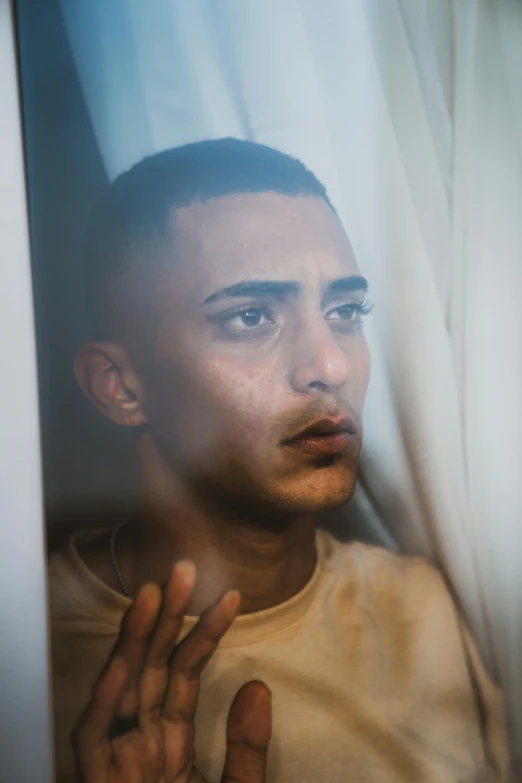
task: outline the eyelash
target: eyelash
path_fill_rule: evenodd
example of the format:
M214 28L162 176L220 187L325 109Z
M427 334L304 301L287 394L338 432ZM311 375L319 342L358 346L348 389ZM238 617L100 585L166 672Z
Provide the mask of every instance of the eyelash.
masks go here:
M221 325L226 327L234 318L250 312L257 312L262 314L269 322L274 323L275 321L270 306L257 304L259 305L253 305L243 306L233 311L228 311L215 317L215 320ZM349 302L332 309L326 315L348 307L353 309L357 317L353 319L344 319L340 318L339 321L343 321L346 323L356 323L358 318L366 316L370 314L373 308L365 299L363 303ZM259 328L265 324L255 325L249 327L243 324L242 331L252 331Z
M363 317L369 315L373 309L373 305L369 304L366 299L361 303L346 303L335 308L329 312L334 312L343 308L353 308L355 312L359 317Z
M250 305L248 306L243 306L235 310L217 315L215 318L219 325L226 327L234 318L250 312L259 312L269 321L274 322L274 320L271 309L265 305ZM244 325L244 330L247 331L248 327Z

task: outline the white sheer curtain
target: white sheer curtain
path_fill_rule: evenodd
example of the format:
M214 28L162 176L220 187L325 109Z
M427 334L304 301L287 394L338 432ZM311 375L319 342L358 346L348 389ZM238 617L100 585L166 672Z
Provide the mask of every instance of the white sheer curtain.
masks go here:
M301 158L325 182L352 239L361 267L370 279L376 308L367 328L373 356L373 376L366 411L363 467L355 505L371 531L391 546L390 533L403 549L424 553L446 568L488 663L499 676L506 693L514 738L522 736L522 615L517 598L522 594L522 498L517 475L522 465L522 319L518 305L522 290L522 91L522 7L514 0L177 0L88 0L77 2L62 1L62 10L92 122L109 176L113 177L148 153L196 139L233 135L266 143Z

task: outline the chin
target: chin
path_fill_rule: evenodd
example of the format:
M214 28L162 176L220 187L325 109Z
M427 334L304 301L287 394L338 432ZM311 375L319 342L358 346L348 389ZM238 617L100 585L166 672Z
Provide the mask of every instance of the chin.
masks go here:
M292 487L286 487L284 492L280 492L279 503L282 510L292 515L311 514L313 515L335 510L347 504L351 498L355 490L357 476L356 471L338 471L325 469L316 471L314 476L299 481L293 482Z
M287 513L294 515L316 515L339 509L348 503L352 496L354 489L347 492L330 493L323 495L319 493L314 495L310 494L302 495L298 498L288 501L286 505Z

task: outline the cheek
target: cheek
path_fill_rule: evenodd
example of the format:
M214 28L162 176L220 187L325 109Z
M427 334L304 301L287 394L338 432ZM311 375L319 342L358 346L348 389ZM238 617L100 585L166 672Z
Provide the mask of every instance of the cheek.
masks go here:
M358 370L361 381L360 385L362 390L363 400L366 393L369 381L371 369L371 359L368 347L365 342L365 348L358 360Z
M279 380L276 361L247 364L232 357L225 357L213 362L207 369L207 376L210 380L215 411L221 422L220 430L226 428L229 432L238 433L243 441L260 440L269 433L278 417L278 413L285 408L285 390Z
M242 455L248 455L249 464L255 455L264 456L274 439L281 412L288 408L288 389L284 383L284 370L279 357L273 354L248 361L243 357L219 354L200 341L197 345L179 340L174 350L157 351L153 365L143 379L146 390L145 407L152 434L164 451L176 459L197 467L210 463L217 469L229 455L242 459Z
M361 412L368 387L371 367L371 361L368 346L364 337L359 345L348 353L348 357L351 368L350 376L346 388L352 403Z

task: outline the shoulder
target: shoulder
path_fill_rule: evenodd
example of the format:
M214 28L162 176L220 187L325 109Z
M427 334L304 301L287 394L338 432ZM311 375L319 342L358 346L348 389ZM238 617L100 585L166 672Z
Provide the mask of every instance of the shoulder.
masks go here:
M371 613L391 617L395 619L424 617L428 609L445 616L447 620L455 621L455 605L442 573L423 557L396 553L380 547L359 542L343 543L326 533L322 533L325 551L325 568L338 589L349 592L358 605Z
M399 554L382 548L361 543L342 544L329 536L324 539L325 553L325 570L329 575L325 603L337 629L340 625L347 640L357 639L357 648L372 652L368 658L379 662L372 674L376 681L381 675L386 678L386 687L392 682L403 702L414 706L421 736L427 725L451 747L454 732L462 734L463 726L469 726L473 732L477 729L498 769L505 775L508 763L502 695L482 662L474 639L468 630L442 573L422 557Z
M327 566L330 573L326 580L328 586L323 595L323 609L347 640L358 638L375 654L387 671L418 697L454 687L469 696L470 680L459 612L441 573L422 557L402 555L362 543L342 544L331 539Z

